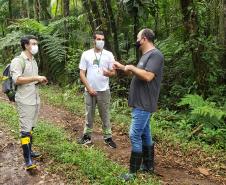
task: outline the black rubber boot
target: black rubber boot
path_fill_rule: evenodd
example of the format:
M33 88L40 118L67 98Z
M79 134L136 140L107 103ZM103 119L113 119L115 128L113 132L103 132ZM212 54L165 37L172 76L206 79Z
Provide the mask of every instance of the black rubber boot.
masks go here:
M30 134L30 144L29 144L31 155L32 158L36 158L41 157L41 154L37 152L32 151L32 147L33 137L32 135L33 131L31 131Z
M130 164L130 168L129 173L125 174L122 175L121 178L126 181L128 181L133 180L136 176L137 171L139 170L141 165L142 159L142 153L132 152L131 151Z
M144 146L142 147L143 152L142 156L143 160L141 167L141 170L144 172L148 172L153 173L154 171L154 143L150 146Z
M21 132L21 143L23 151L24 161L25 159L26 170L30 170L31 169L36 168L36 165L33 164L31 156L30 145L29 147L30 143L30 133L23 132L22 134Z

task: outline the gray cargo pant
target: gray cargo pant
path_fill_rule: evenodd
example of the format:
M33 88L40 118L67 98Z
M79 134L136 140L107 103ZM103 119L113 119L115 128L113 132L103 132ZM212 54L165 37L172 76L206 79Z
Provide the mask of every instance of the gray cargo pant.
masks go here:
M19 116L20 127L22 132L31 132L33 127L36 127L40 106L39 104L35 105L27 105L20 103L17 102L17 109Z
M111 126L110 119L110 114L109 112L111 95L110 94L110 90L105 90L107 91L98 91L96 96L92 96L87 92L83 93L85 94L85 112L86 110L85 117L85 123L84 134L91 136L91 134L93 130L93 122L94 122L96 103L98 107L98 109L102 123L102 127L104 136L104 139L111 138L112 136Z

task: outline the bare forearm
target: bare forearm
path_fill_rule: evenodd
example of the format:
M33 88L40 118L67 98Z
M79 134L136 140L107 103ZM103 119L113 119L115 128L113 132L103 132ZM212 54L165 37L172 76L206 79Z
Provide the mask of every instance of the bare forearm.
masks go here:
M81 81L88 91L90 88L90 87L87 79L85 75L86 74L80 74L80 77Z
M149 72L143 69L138 68L132 65L129 65L125 67L126 72L127 70L131 72L140 79L145 81L149 81L153 80L153 79L155 76L155 74L151 72Z
M132 72L127 70L126 72L125 67L125 65L120 64L122 65L119 67L119 70L121 70L127 75L132 75L133 73Z
M33 82L38 81L36 76L31 76L33 77L18 77L16 81L16 84L19 85L27 84Z

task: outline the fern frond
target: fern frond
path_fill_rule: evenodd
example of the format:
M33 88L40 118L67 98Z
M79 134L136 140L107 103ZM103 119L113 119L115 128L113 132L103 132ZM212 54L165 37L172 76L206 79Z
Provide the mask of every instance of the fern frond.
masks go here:
M47 27L37 21L33 19L28 19L29 18L25 19L20 19L18 20L13 24L8 27L9 30L18 30L18 29L26 33L37 34L44 33L47 28Z
M0 7L4 5L4 4L8 2L8 0L0 0Z
M223 110L217 107L216 106L214 102L209 102L204 100L201 96L197 95L186 95L185 97L180 100L182 101L177 104L180 105L189 105L192 110L191 113L193 115L200 116L208 118L216 118L219 122L222 118L226 117L226 112Z
M14 31L10 33L9 33L4 37L0 39L0 50L4 49L6 47L19 46L20 42L19 44L20 39L24 34L20 31Z
M49 60L49 64L51 72L55 74L59 73L60 71L64 70L64 62L66 54L66 48L64 45L64 44L66 41L65 39L57 37L57 35L52 35L54 36L48 35L46 37L45 35L42 41L41 40L41 45L43 49L48 56Z
M204 101L202 97L198 95L194 95L188 94L189 95L185 95L185 97L181 98L181 101L177 104L180 106L185 105L189 105L192 109L196 109L195 108L208 105L208 103Z
M222 118L226 116L226 112L223 111L218 108L216 108L208 106L200 106L202 107L198 107L191 111L193 112L190 113L194 114L199 115L206 117L214 118L214 117L218 119L216 120L221 120Z

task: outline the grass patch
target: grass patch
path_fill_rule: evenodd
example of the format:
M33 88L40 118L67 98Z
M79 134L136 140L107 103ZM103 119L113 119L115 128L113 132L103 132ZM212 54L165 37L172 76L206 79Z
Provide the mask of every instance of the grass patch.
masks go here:
M221 152L222 150L217 149L214 145L211 146L202 142L198 140L189 140L184 136L190 132L184 128L186 125L185 123L179 127L175 123L182 119L179 114L174 113L168 110L161 110L154 114L157 116L152 117L151 123L153 136L160 141L166 141L178 144L179 143L186 148L187 148L190 142L190 145L199 146L199 149L201 145L203 149L208 150L208 147L212 151L216 152L217 151ZM62 106L71 112L78 116L84 116L84 101L82 93L78 94L78 89L74 88L74 89L62 91L59 87L51 86L41 87L41 94L50 104L58 106ZM111 121L116 125L121 126L124 130L128 130L131 120L130 109L127 104L127 99L122 99L112 98L111 113ZM98 116L96 116L98 121L100 121Z
M177 121L182 119L181 115L172 112L168 110L161 110L154 114L157 116L152 116L151 125L154 140L160 143L164 143L165 144L160 146L165 148L166 151L168 147L172 147L180 150L186 156L190 152L197 151L201 154L200 158L207 156L217 156L217 160L215 160L217 169L221 169L220 168L226 159L225 151L219 149L214 145L209 145L205 143L198 140L188 140L185 135L189 133L189 130L186 130L185 126L187 125L182 122L180 123ZM41 89L41 93L44 98L51 104L64 107L73 113L79 116L84 116L84 102L82 93L78 94L78 89L65 90L66 93L63 93L61 89L56 87L48 86ZM119 99L112 97L111 113L112 121L116 126L120 125L123 130L127 132L131 121L130 110L127 104L127 101ZM205 164L209 166L213 164Z
M35 144L42 152L46 153L56 161L59 165L63 165L65 169L70 169L69 167L74 165L80 170L77 172L82 174L78 176L84 176L88 179L91 184L104 184L108 185L123 184L159 184L157 180L154 179L150 176L144 176L140 175L135 181L128 183L121 181L118 177L120 174L127 171L125 168L107 159L107 158L103 152L99 150L91 148L85 148L79 145L74 142L70 142L67 133L61 128L57 127L50 123L43 121L38 124L35 133ZM13 106L3 102L1 102L0 107L0 119L4 121L6 126L19 138L18 127L18 119L15 108ZM76 183L76 179L72 179L72 182ZM71 172L69 171L65 174L70 174Z
M64 90L56 86L42 86L40 89L41 96L48 102L53 105L61 107L64 107L71 112L76 115L82 117L84 117L85 106L84 103L84 98L83 93L78 93L78 89L75 88L69 89ZM111 101L111 121L120 125L124 127L128 127L131 121L130 110L127 105L127 101L123 99L117 99L113 97ZM100 122L100 117L96 116L98 122ZM97 114L95 115L98 115L98 111Z

